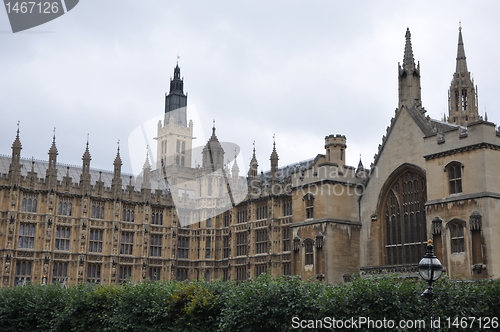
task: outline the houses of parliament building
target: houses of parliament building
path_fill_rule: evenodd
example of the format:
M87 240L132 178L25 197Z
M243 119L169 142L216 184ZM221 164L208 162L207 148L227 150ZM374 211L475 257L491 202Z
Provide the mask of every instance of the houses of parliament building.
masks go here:
M231 146L220 142L214 124L211 137L201 151L201 164L193 167L193 122L187 119L187 98L177 64L165 102L165 119L158 123L156 160L153 166L146 156L142 174L136 178L122 173L119 147L110 173L92 169L89 145L83 146L81 167L63 165L57 162L58 154L55 135L46 162L22 158L22 136L18 127L9 155L0 156L0 272L2 287L35 283L61 283L69 286L84 282L117 283L128 281L205 279L246 280L265 272L274 275L300 275L303 280L315 279L334 284L346 281L356 272L364 275L395 272L408 276L417 275L417 263L424 256L427 238L433 239L435 251L450 277L470 279L495 278L500 276L500 176L497 168L500 162L500 133L495 124L478 115L477 91L467 67L462 32L460 27L455 71L449 91L449 114L440 120L429 118L421 102L420 65L414 60L410 32L406 31L403 62L398 65L399 98L397 107L371 165L353 167L345 164L347 143L344 135L327 135L323 152L290 166L280 167L276 145L271 148L269 171L260 172L254 149L247 172L241 173Z

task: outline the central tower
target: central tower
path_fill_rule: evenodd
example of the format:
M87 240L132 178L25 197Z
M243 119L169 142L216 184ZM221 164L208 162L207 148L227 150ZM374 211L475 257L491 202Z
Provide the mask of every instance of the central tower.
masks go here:
M187 122L187 95L183 90L183 80L180 75L180 68L177 64L174 70L174 77L170 79L170 91L165 97L165 114L163 123L159 121L158 126L157 163L156 168L167 167L173 165L184 167L191 167L191 156L193 133L193 124L191 120Z

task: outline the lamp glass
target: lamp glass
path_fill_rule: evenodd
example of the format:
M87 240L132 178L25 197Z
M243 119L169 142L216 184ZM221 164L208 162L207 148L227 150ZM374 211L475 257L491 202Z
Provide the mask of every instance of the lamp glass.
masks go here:
M418 265L419 271L420 276L424 279L428 281L435 281L440 278L440 277L442 273L442 265L438 259L434 257L426 257L422 258Z

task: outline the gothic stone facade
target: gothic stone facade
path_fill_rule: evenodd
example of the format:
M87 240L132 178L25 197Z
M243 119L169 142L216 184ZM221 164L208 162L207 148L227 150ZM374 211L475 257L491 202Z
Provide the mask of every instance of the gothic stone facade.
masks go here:
M496 277L500 272L500 223L500 183L495 165L500 162L500 135L495 125L478 115L476 90L467 68L461 30L458 44L457 67L449 92L449 117L437 121L427 116L420 97L420 66L414 62L410 34L407 30L403 64L399 66L399 103L372 164L367 169L360 163L357 168L345 165L346 139L342 134L325 136L325 150L312 159L279 169L276 145L272 149L269 172L259 174L255 150L247 174L241 175L235 158L230 169L225 156L226 152L216 135L214 126L211 137L202 151L202 164L191 168L192 124L186 117L186 101L179 66L175 68L169 93L166 97L165 121L159 123L156 169L152 170L147 157L141 177L122 175L119 148L116 155L113 173L91 170L89 146L84 151L81 167L58 165L55 136L50 148L48 162L22 159L19 128L9 157L0 157L0 261L3 265L1 286L58 282L71 285L83 282L119 283L126 281L186 279L200 278L245 280L265 272L275 275L300 275L303 279L316 278L331 283L345 282L354 273L371 274L393 271L412 276L416 275L416 265L424 253L426 240L433 239L436 253L451 277L472 279Z

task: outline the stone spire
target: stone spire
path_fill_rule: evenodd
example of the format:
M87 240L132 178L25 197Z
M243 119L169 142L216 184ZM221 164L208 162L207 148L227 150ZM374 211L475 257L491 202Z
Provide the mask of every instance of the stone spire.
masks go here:
M237 159L236 147L235 149L235 153L234 162L231 169L231 172L233 183L235 183L238 181L239 175L239 167L237 163Z
M20 155L21 153L22 147L20 139L19 123L19 121L17 126L18 126L17 130L16 137L12 145L12 156L11 163L9 167L9 176L11 183L16 184L19 182L21 173Z
M147 150L146 160L143 166L143 180L141 188L143 189L150 190L151 190L151 182L150 178L151 166L149 160L149 147L148 145Z
M248 173L248 177L252 179L256 179L258 174L258 162L256 157L255 142L254 140L253 147L253 153L252 158L250 162L250 165Z
M186 109L187 103L187 96L183 90L183 80L180 75L180 68L177 63L174 69L174 77L170 79L170 89L169 94L165 98L165 116L164 123L165 125L169 124L172 120L175 125L183 127L187 127L187 113Z
M363 170L364 170L364 166L361 159L361 155L360 154L360 158L356 171L356 173L358 173Z
M466 126L470 123L481 120L481 119L478 113L477 96L477 87L474 86L474 82L469 71L468 73L461 26L459 26L458 48L456 62L456 71L453 75L453 77L449 91L449 115L448 122L456 124Z
M458 45L457 56L456 61L457 59L456 68L456 72L459 73L466 73L468 72L467 67L464 45L463 41L461 24L460 23L459 30Z
M112 180L111 188L115 197L115 198L119 198L121 196L122 186L121 170L122 162L120 155L120 153L119 140L118 143L117 154L113 163L114 167L114 174Z
M58 151L56 146L55 127L54 129L54 133L51 147L50 148L48 153L49 157L49 161L48 168L46 174L46 182L50 189L55 189L55 188L57 184L57 159Z
M271 167L271 179L277 179L278 177L278 162L279 158L277 153L276 148L275 136L273 134L273 149L270 157Z
M413 54L411 40L411 34L408 27L405 37L406 39L403 63L401 66L398 62L399 99L399 107L405 106L411 108L417 105L421 104L420 68L419 63L416 66Z
M216 128L215 127L215 121L214 121L212 130L212 134L209 140L203 149L202 154L202 167L207 170L211 170L213 172L217 170L222 169L224 165L224 151L215 133Z
M84 192L89 192L90 190L91 177L90 172L90 166L91 156L89 150L89 144L88 135L87 137L86 148L82 157L82 172L80 176L80 185Z

